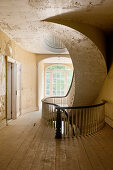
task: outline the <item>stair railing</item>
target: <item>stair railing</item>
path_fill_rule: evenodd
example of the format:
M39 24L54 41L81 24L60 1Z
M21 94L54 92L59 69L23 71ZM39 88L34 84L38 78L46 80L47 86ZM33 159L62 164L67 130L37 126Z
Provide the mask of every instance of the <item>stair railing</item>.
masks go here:
M45 122L55 128L56 132L56 138L67 137L72 137L76 136L77 137L83 135L83 136L92 134L98 131L104 127L104 122L105 116L104 118L105 112L105 107L104 109L105 104L104 100L101 104L87 106L73 107L73 103L75 94L74 95L75 89L75 78L73 73L73 75L72 82L69 90L66 96L59 97L48 97L43 99L42 102L42 118L47 121L45 121Z
M56 124L56 138L61 138L62 136L67 137L72 137L76 136L76 137L80 136L84 136L92 134L98 131L104 127L105 121L105 102L103 102L103 103L95 105L86 106L74 107L62 107L56 106L57 113Z
M104 111L105 102L103 102L100 104L87 106L73 107L65 107L59 106L55 104L49 103L44 103L43 101L43 106L42 108L44 109L42 113L43 113L43 117L48 123L50 125L55 128L56 132L56 138L69 137L73 137L84 136L92 134L98 131L104 127L105 121L105 109Z

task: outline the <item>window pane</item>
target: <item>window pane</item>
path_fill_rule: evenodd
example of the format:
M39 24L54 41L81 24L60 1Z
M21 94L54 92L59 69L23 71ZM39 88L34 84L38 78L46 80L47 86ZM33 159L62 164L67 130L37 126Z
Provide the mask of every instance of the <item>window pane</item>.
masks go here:
M64 91L64 84L61 84L60 87L61 87L61 91Z
M56 95L57 93L57 96L60 96L60 91L57 91Z
M47 69L48 70L71 70L71 68L66 66L52 66Z
M53 84L53 91L56 91L56 84Z
M50 72L46 72L46 96L50 96Z
M50 91L48 90L46 90L46 96L50 96Z
M46 73L46 96L50 96L51 93L54 96L64 96L65 94L66 93L67 93L70 86L72 77L71 74L70 68L66 66L59 66L56 65L49 67L47 72ZM49 76L52 75L52 78ZM52 89L49 88L53 87L52 88Z
M49 91L50 87L50 84L48 84L50 83L46 84L46 89L48 89Z
M57 78L60 78L60 73L57 73Z
M61 84L64 84L64 79L61 79Z
M56 96L56 91L53 91L53 96Z
M57 84L60 84L61 82L61 80L59 79L57 79Z
M53 78L56 78L57 73L55 72L53 72Z
M56 84L57 80L56 78L53 78L53 84Z
M64 72L61 72L61 78L64 78Z
M61 96L64 96L64 91L61 91Z

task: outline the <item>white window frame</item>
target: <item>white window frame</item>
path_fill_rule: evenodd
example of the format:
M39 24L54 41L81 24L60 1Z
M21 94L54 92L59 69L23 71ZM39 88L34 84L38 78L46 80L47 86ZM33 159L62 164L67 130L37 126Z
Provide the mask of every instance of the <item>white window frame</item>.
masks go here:
M70 70L57 70L58 73L59 72L64 72L65 76L65 82L68 82L67 81L67 73L70 72L71 72L71 76L72 78L72 73L73 71L71 66L62 64L54 64L50 65L45 68L44 77L44 96L47 97L53 96L53 82L52 84L53 80L52 81L53 77L53 73L56 72L56 70L48 70L49 67L56 66L64 66L70 68ZM46 72L50 72L50 96L46 96ZM66 95L66 94L68 91L67 92L68 88L68 84L66 83L66 85L64 85L64 95Z

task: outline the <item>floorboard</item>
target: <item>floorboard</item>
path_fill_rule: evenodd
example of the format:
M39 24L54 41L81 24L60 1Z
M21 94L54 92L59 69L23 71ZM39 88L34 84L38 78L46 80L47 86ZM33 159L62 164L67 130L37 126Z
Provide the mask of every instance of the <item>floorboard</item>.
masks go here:
M16 120L10 122L9 125L0 129L0 170L113 170L113 129L107 125L104 128L104 129L92 135L84 137L72 138L64 138L56 140L55 137L55 131L44 123L41 119L41 112L33 112L31 113L25 114Z

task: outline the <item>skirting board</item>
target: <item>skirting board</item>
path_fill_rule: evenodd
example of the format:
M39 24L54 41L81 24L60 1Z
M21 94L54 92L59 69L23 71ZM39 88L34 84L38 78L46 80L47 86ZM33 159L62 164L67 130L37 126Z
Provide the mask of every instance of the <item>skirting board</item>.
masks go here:
M113 128L113 120L106 116L105 117L105 122L110 126Z
M28 112L38 111L40 109L37 107L33 107L31 108L23 109L21 112L21 114L30 113Z

